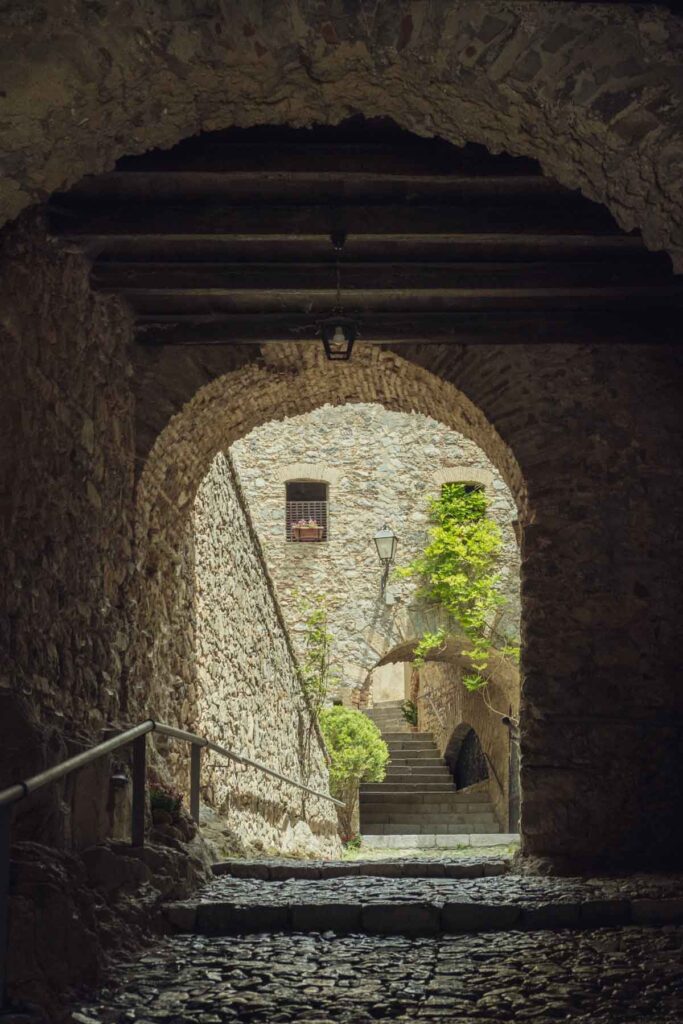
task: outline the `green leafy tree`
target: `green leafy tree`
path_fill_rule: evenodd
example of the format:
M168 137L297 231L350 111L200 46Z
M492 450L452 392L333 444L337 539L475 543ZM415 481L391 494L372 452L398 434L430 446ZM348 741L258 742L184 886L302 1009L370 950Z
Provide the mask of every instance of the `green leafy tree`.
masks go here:
M331 670L331 654L334 638L328 627L328 610L325 595L317 595L313 598L298 596L300 613L303 619L303 652L299 660L299 675L301 687L312 715L317 718L328 697L330 688L338 678Z
M397 570L399 577L420 577L423 583L418 592L419 596L442 607L459 625L469 643L464 651L473 666L473 672L464 676L463 683L468 689L479 689L488 682L487 667L493 646L495 623L498 611L507 601L499 591L500 578L497 567L503 540L499 526L487 517L488 499L484 492L464 484L445 484L440 498L431 500L430 513L433 524L429 534L430 540L422 554L407 566ZM433 651L443 649L447 639L446 629L441 629L433 633L425 633L415 648L415 665L421 665ZM506 640L499 653L512 658L517 657L518 649Z
M339 815L344 838L350 838L353 831L353 820L360 782L379 782L384 779L389 753L386 743L382 740L380 731L368 716L357 710L339 705L321 709L320 715L321 728L331 760L329 770L330 788L331 794L345 804Z

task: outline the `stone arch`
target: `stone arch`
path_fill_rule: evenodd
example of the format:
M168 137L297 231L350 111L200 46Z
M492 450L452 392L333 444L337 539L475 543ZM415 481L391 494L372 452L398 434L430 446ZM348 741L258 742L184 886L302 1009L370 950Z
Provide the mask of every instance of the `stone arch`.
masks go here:
M191 497L184 486L178 489L179 478L199 483L215 454L263 423L300 415L326 404L338 405L356 401L375 402L398 412L419 411L473 440L498 468L523 516L527 503L526 485L515 455L483 413L460 389L440 376L395 354L371 345L358 345L352 361L342 365L327 362L319 346L284 342L264 348L262 359L219 377L201 389L164 425L151 449L139 483L140 508L144 508L144 496L151 487L159 489L182 507Z
M18 56L7 77L5 150L15 154L0 188L0 222L85 175L110 168L119 156L171 145L195 133L234 125L337 123L351 113L392 117L400 126L424 136L438 135L456 144L477 140L494 152L506 151L539 159L545 173L607 205L623 228L639 227L649 248L669 250L679 268L683 264L681 90L678 74L683 48L683 23L664 7L592 6L581 3L481 3L469 0L453 5L383 2L349 12L335 3L257 6L247 14L237 0L226 0L212 17L187 0L172 5L147 5L122 19L115 8L51 7L35 19L30 13L15 17L6 50Z
M286 483L290 481L317 481L335 485L341 477L341 472L333 467L323 463L292 463L275 469L274 476L280 483Z
M433 475L433 483L436 490L449 483L479 484L489 495L493 492L493 474L488 470L475 467L447 467L436 471Z
M480 739L474 728L467 722L462 722L454 730L444 753L444 757L454 778L458 789L489 779L489 771L486 763L487 759ZM473 767L477 769L483 769L477 778L468 778ZM462 764L464 754L466 754L466 765Z
M133 674L133 701L145 702L145 680L151 671L156 678L169 680L173 701L157 690L156 698L167 717L191 684L191 652L172 623L182 621L181 609L169 607L169 597L182 579L180 564L190 542L187 532L194 496L216 455L260 424L305 413L326 404L344 404L355 400L372 401L397 411L419 411L473 439L499 467L523 516L527 515L526 485L513 453L480 411L453 385L393 353L360 345L351 363L328 363L316 346L287 344L269 347L264 360L218 378L201 389L161 431L144 466L138 483L136 531L139 574L135 597L140 645ZM402 622L397 624L396 641L419 633L401 611ZM367 675L367 667L345 666L360 679ZM161 629L154 621L160 607L166 620ZM376 658L386 655L384 638ZM297 387L292 387L292 375L297 377ZM372 649L373 636L365 638Z

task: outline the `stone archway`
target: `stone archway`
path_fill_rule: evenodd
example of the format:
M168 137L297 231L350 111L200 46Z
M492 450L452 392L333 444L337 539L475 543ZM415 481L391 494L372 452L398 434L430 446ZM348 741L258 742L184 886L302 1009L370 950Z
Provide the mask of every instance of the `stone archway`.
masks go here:
M419 411L471 438L502 468L523 519L528 515L526 487L516 458L478 409L457 388L393 353L383 352L372 346L360 346L352 362L341 365L327 363L317 349L293 344L271 347L264 361L223 376L200 390L162 430L147 459L138 484L136 527L139 571L135 605L141 615L136 633L147 640L137 660L140 667L135 674L133 706L150 698L145 691L151 665L153 678L175 679L176 696L172 701L161 689L152 698L167 716L172 713L172 705L178 706L192 659L186 636L171 624L183 620L183 598L176 609L169 609L169 594L178 593L178 581L184 577L178 561L192 547L186 536L194 497L215 456L260 424L304 413L326 404L342 404L359 400L375 402L395 411ZM417 636L414 622L396 623L396 637ZM163 629L154 620L159 607L167 609Z
M641 227L647 246L668 249L681 266L681 92L677 79L683 36L680 19L665 10L610 5L602 10L579 3L462 3L454 7L385 2L351 16L338 5L302 4L244 20L240 4L223 3L220 16L196 18L194 5L180 1L172 11L149 5L126 20L108 10L13 11L8 51L23 56L8 72L6 148L14 151L0 194L3 218L127 154L172 144L189 134L233 124L338 122L352 113L387 116L411 131L536 157L548 174L606 204L624 228ZM661 848L675 849L681 837L674 769L679 761L676 613L671 577L679 530L669 512L680 498L680 461L673 450L680 433L675 354L668 350L619 346L616 352L569 346L518 346L512 354L502 346L403 348L406 360L455 385L504 442L495 460L513 489L514 463L521 465L530 499L523 541L525 606L531 610L525 636L524 829L530 851L607 859L661 859ZM33 308L22 273L7 272L14 311L9 333L31 348L37 335L33 319L43 315L45 337L64 321L64 310L48 303L49 315ZM86 280L77 258L52 264L31 240L13 265L43 260L43 281ZM120 359L121 400L132 403L126 367L127 317L104 333L112 350L106 369ZM174 509L191 500L172 468L155 485ZM260 374L242 350L225 360L245 365L243 381L256 405ZM79 320L64 334L74 340L74 359L82 359L91 334ZM578 796L607 763L607 773L591 805ZM103 509L77 492L75 504L102 519ZM100 328L117 311L97 301ZM124 530L119 566L128 566ZM621 814L608 814L618 791ZM127 490L119 488L124 516ZM113 679L122 675L115 657Z
M468 722L462 722L454 731L444 753L445 759L453 776L458 790L488 779L489 775L486 759L481 742L474 728Z
M677 79L683 41L681 21L666 10L613 5L603 10L580 3L461 3L453 5L384 2L352 13L341 3L256 4L248 12L234 0L197 15L195 5L183 0L170 8L150 4L122 19L119 9L58 9L15 16L7 51L21 56L7 77L5 149L18 153L0 188L1 220L85 175L108 168L122 155L170 145L201 130L262 123L333 124L352 113L387 116L418 135L439 135L452 142L479 141L490 149L535 157L556 180L606 204L624 228L640 227L650 248L667 248L680 265L683 227L680 212L683 142L680 129L681 89Z

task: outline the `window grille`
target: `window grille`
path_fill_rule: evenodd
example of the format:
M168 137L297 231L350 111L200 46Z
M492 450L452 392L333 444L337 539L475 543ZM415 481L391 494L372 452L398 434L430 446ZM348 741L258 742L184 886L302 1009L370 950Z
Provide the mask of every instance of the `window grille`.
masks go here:
M292 532L292 526L300 521L313 522L323 529L320 536L314 539L325 542L328 538L328 511L327 488L326 483L288 482L286 486L286 540L294 542L299 540Z

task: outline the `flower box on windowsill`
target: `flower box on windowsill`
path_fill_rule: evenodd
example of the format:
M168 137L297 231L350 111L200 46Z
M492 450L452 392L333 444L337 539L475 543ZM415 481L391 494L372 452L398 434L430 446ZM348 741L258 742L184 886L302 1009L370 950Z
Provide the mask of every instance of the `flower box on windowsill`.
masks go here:
M323 538L324 528L321 526L299 526L293 525L291 529L291 540L297 542L320 542Z

